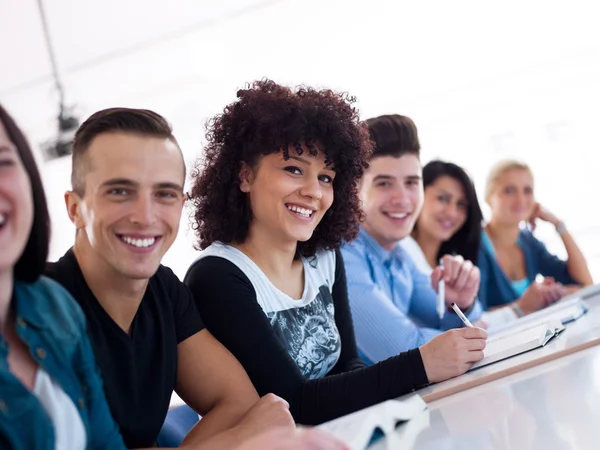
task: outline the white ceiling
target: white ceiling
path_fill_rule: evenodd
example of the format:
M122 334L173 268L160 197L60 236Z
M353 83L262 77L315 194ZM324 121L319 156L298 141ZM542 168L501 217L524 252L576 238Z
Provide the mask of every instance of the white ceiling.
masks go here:
M517 156L545 162L537 180L552 208L557 207L582 226L590 221L554 174L560 170L578 174L578 180L594 180L599 158L586 159L585 150L600 148L597 127L600 120L600 32L596 0L505 0L498 2L475 0L142 0L43 0L68 102L83 119L100 108L115 106L149 107L163 114L171 121L188 160L192 160L201 153L203 123L235 98L235 91L246 82L267 76L285 84L304 83L346 90L358 97L362 117L391 112L409 114L419 126L425 159L434 156L448 157L467 167L480 184L494 157ZM57 95L52 79L36 0L0 0L0 102L12 112L35 145L56 134ZM71 229L62 204L62 193L68 186L68 159L48 162L42 167L56 231L53 236L53 256L61 254L72 241ZM193 253L184 233L166 259L175 269L184 270ZM565 160L561 153L567 149L573 158ZM568 189L586 189L580 182Z

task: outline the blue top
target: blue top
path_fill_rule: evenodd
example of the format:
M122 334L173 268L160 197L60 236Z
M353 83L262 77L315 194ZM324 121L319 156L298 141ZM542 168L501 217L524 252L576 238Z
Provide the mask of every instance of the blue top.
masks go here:
M518 299L524 291L514 288L511 282L497 262L493 248L484 243L490 238L482 231L482 243L479 250L478 263L481 273L481 282L479 292L479 299L484 309L511 303ZM577 284L568 271L566 262L548 252L544 244L536 238L527 230L522 230L518 236L517 244L523 252L525 263L528 284L533 283L538 274L547 277L553 277L558 282L565 284Z
M15 282L13 300L15 306L16 332L29 349L32 357L62 388L78 409L87 434L87 449L126 449L106 403L102 383L87 334L84 315L70 295L55 282L42 276L34 283ZM8 344L0 334L0 448L55 450L55 441L52 421L35 395L26 388L21 383L8 369Z
M511 286L519 298L522 296L531 284L529 279L526 277L519 280L510 280ZM495 250L491 241L487 233L483 232L481 242L486 249L495 259L496 257ZM519 245L519 238L517 242Z
M406 251L398 244L389 252L382 248L376 240L361 228L357 239L344 245L341 250L346 268L349 298L357 343L361 357L369 364L383 360L400 353L420 346L447 329L462 327L463 323L454 312L447 312L440 321L436 309L437 295L431 285L430 278L418 269ZM482 311L480 303L476 301L468 316L471 321L480 319Z

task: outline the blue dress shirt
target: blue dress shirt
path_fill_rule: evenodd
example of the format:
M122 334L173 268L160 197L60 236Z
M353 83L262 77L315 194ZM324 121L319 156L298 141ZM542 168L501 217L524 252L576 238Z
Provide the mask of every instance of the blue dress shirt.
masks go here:
M389 253L371 236L362 227L356 240L345 244L341 249L347 274L348 290L356 338L360 354L368 365L388 358L410 349L419 347L444 331L465 326L454 312L447 312L440 321L436 310L437 294L431 285L430 277L418 270L408 253L398 244ZM472 321L477 320L481 317L482 309L477 300L467 316Z

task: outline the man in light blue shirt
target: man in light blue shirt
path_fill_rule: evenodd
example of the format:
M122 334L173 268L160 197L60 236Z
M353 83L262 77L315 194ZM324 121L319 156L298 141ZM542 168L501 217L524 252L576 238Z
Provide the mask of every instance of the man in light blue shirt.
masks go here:
M360 185L360 194L366 216L356 240L344 245L342 253L346 267L349 295L357 343L362 358L368 363L374 363L427 343L433 338L447 330L462 327L463 323L453 310L447 306L454 302L463 310L471 322L479 319L482 311L476 297L480 280L479 271L475 265L459 256L446 255L443 259L443 267L437 267L429 277L417 269L407 252L398 243L410 234L422 206L423 192L419 154L420 149L416 127L409 117L388 114L366 121L376 148ZM436 308L438 283L443 276L445 283L445 310L441 319ZM466 338L458 344L468 349L470 340Z

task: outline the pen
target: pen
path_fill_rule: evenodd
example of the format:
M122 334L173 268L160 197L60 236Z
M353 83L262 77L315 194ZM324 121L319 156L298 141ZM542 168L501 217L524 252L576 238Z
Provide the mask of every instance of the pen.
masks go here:
M452 303L451 306L458 316L463 322L467 327L474 327L472 324L460 309L455 303Z
M438 283L437 311L440 321L442 319L445 313L445 290L444 275L443 271L444 271L443 261L440 257L439 263L442 270L442 275Z

